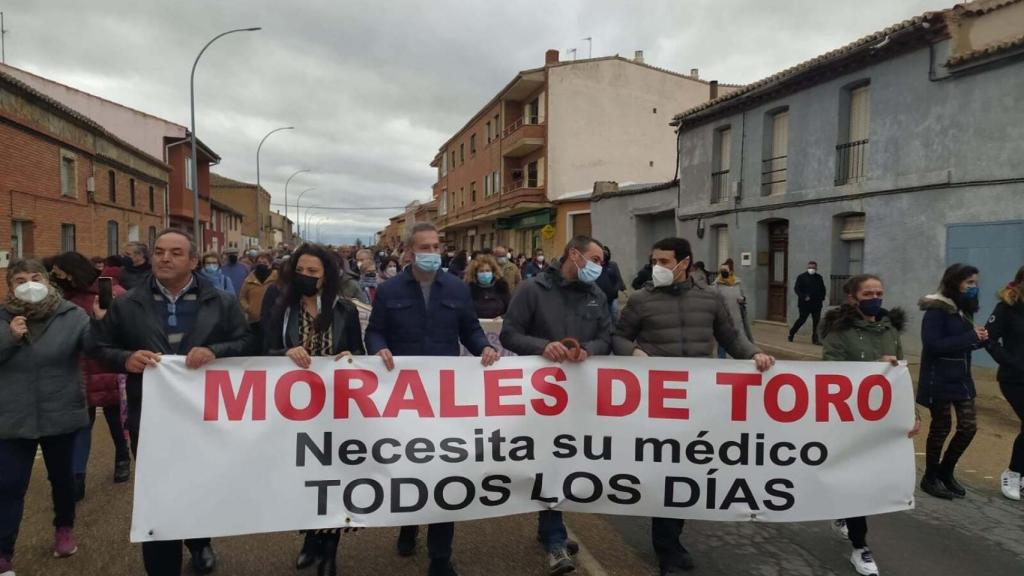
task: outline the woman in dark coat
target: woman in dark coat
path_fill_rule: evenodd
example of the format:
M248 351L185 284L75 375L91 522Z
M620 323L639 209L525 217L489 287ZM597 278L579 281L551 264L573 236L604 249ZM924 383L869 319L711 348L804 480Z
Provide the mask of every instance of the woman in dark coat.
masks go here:
M97 407L101 407L115 447L114 483L126 482L130 476L130 457L121 416L121 386L125 376L110 371L105 365L94 359L83 356L81 363L89 409L90 425L77 433L75 449L75 469L76 499L81 500L85 493L86 467L91 450L91 433ZM100 275L86 257L76 252L67 252L53 258L51 273L54 282L61 290L65 299L75 304L91 317L98 298L98 279ZM113 296L118 297L126 292L123 288L113 281Z
M338 361L351 355L365 355L358 313L354 305L339 295L341 278L337 259L321 246L307 243L302 245L284 265L280 289L264 331L264 356L288 356L299 368L308 369L314 357L331 357ZM304 544L296 561L296 567L301 570L318 562L318 576L333 576L337 573L336 555L340 537L340 529L306 531Z
M987 350L999 365L997 376L1001 391L1021 421L1021 430L1014 442L1008 469L1002 473L1001 488L1004 496L1012 500L1021 500L1021 492L1024 487L1024 460L1024 267L1020 267L1013 281L999 293L999 301L986 326L989 337Z
M511 292L507 283L504 279L497 277L498 263L492 256L481 254L470 262L465 272L464 280L469 286L478 319L491 319L501 317L506 313L511 297Z
M976 391L971 372L971 356L973 351L984 346L989 337L986 328L975 326L973 318L978 309L978 268L960 263L951 266L944 272L938 293L924 296L918 304L924 313L921 330L922 350L917 402L931 411L931 422L926 447L926 469L921 484L922 491L939 498L966 497L966 491L954 477L955 466L972 441L977 430L975 404ZM952 427L952 414L956 412L956 431L943 455L943 447Z

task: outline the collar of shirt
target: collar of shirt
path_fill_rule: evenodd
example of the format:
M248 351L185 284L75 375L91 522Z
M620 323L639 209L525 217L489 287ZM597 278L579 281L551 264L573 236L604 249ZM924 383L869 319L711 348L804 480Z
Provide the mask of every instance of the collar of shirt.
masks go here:
M195 275L191 275L188 284L176 295L174 295L158 280L154 276L154 282L156 287L164 297L171 302L175 303L184 295L196 287Z

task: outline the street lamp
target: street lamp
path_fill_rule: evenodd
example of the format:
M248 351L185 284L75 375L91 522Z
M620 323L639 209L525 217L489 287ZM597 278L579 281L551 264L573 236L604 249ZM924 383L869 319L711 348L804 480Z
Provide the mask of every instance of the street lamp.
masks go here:
M265 141L273 134L280 131L295 129L292 125L271 130L263 137L258 145L256 159L257 182L256 197L256 213L258 222L257 233L257 244L262 243L262 235L264 230L261 209L260 151Z
M307 169L301 169L292 174L286 181L285 190L285 210L284 217L286 222L288 219L288 186L290 182L293 178L299 174L311 172Z
M301 222L301 208L299 203L303 195L308 192L316 189L315 187L304 190L299 194L295 204L296 210L296 226L298 229L297 234L301 239L302 235L301 233L302 229Z
M261 30L261 27L252 27L226 31L214 37L204 46L195 59L191 72L190 83L191 142L191 169L193 193L193 220L194 240L201 246L205 245L200 227L199 210L198 154L195 121L194 88L194 81L195 71L199 61L204 52L213 42L226 35L238 32L251 32Z
M320 226L325 223L329 221L327 220L318 220L316 224L316 233L317 243L321 243L321 241Z
M313 212L313 208L308 208L302 228L308 232L309 228L310 221L310 217Z

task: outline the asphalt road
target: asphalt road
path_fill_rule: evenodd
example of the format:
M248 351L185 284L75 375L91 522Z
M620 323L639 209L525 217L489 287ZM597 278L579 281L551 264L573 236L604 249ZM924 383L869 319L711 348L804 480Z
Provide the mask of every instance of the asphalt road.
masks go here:
M968 499L945 503L921 494L914 511L876 517L869 520L869 540L884 575L984 576L1024 575L1024 504L1007 501L997 493L994 483L967 478L972 485ZM142 575L140 548L127 542L131 510L131 484L112 484L112 448L103 426L95 426L87 496L78 509L79 554L69 559L53 560L49 487L41 458L37 460L16 557L17 576ZM849 545L832 533L826 522L783 524L690 522L682 538L699 564L696 573L707 576L730 575L854 575L848 563ZM508 576L546 573L542 550L535 540L535 515L520 516L459 524L456 539L456 562L464 575ZM591 576L658 574L649 543L649 520L639 518L567 514L569 528L583 545L580 573ZM215 539L220 575L296 575L292 562L302 539L296 533ZM343 575L426 574L426 554L422 535L418 556L400 559L394 552L395 529L376 529L343 536L340 565ZM971 449L1005 451L1006 446L986 444Z

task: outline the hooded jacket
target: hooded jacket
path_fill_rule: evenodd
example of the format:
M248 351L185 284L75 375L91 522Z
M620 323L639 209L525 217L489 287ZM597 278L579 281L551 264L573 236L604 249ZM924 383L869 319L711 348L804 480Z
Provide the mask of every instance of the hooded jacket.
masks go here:
M858 309L849 303L827 311L820 329L823 347L823 361L880 361L885 356L894 356L899 359L904 358L900 335L906 324L906 314L902 309L882 310L875 322L866 321Z
M650 356L669 357L712 357L715 340L735 359L751 359L759 350L743 336L740 330L732 321L723 297L719 291L697 283L693 277L688 277L685 281L665 287L658 287L648 284L641 290L632 294L622 311L613 335L613 344L616 355L629 356L638 348Z
M997 376L998 381L1002 383L1012 383L1024 386L1024 295L1012 293L1019 288L1007 288L1000 292L1000 300L985 325L989 333L989 339L986 345L986 349L999 365Z
M950 299L940 294L925 295L919 302L919 308L924 312L921 328L922 351L917 400L920 405L929 406L936 402L946 402L970 400L976 397L976 391L971 372L971 353L982 346L977 337L972 320Z

